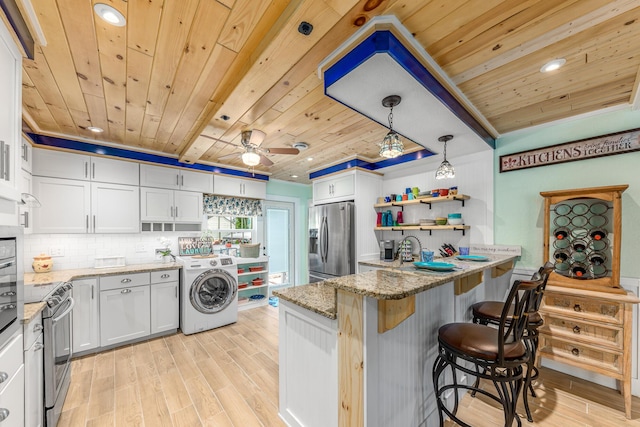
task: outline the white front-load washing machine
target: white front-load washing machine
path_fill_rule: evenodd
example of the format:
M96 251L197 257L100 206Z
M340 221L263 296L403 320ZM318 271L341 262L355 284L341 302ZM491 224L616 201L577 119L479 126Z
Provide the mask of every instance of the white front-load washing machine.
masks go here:
M237 266L234 258L227 256L211 256L207 257L181 257L177 259L182 265L180 328L184 334L191 334L223 326L236 322L238 318L238 305L237 288L238 283Z

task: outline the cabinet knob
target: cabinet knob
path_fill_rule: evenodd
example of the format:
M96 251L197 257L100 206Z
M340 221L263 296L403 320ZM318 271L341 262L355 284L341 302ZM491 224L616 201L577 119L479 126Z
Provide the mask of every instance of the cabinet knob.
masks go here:
M579 334L580 334L581 330L581 329L578 325L574 326L573 331L574 333Z
M571 353L575 356L579 356L580 351L578 350L580 349L574 348L571 351Z
M582 310L580 305L579 304L575 304L573 308L575 312L581 312Z
M38 332L43 330L44 328L42 324L35 324L33 328L33 332Z
M122 278L121 283L130 283L131 281L131 279L127 278L123 279Z
M34 347L34 351L38 351L43 349L44 347L44 345L40 343L36 343Z
M133 292L130 290L132 289L124 289L120 291L122 292L120 293L125 294Z
M4 408L0 408L0 422L5 420L9 417L10 413L10 412L8 409Z
M3 371L4 372L0 372L0 383L1 383L5 382L8 378L8 374L7 373Z

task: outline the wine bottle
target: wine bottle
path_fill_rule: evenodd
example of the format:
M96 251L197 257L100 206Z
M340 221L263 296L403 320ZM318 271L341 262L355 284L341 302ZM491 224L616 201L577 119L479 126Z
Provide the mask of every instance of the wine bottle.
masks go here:
M566 227L559 227L554 231L554 235L557 240L562 240L568 238L570 234L570 230Z
M582 252L586 250L587 246L587 242L581 239L578 239L572 242L572 247L575 252Z
M580 263L574 263L571 268L572 274L576 277L581 278L585 278L585 277L587 273L587 268L584 264Z
M601 228L596 228L591 230L589 234L591 238L598 241L601 240L605 239L607 236L607 231Z
M596 265L603 265L606 261L607 257L603 254L598 252L594 252L589 256L589 260L591 264Z

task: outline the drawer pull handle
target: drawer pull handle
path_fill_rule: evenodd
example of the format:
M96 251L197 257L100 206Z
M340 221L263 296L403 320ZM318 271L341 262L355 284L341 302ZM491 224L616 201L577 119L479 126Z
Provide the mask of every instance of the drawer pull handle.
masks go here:
M127 278L123 279L122 278L121 283L130 283L131 281L131 279Z
M131 289L124 289L120 292L123 294L131 293L132 292Z
M42 324L35 324L33 328L33 332L38 332L43 330L44 328Z
M579 334L580 334L581 330L581 329L578 325L574 326L573 331L574 333Z
M10 412L9 410L5 408L1 408L0 411L0 422L6 420L9 416Z
M579 350L577 348L573 348L571 351L571 353L575 356L579 356Z
M583 311L582 310L580 305L579 304L575 304L574 307L574 311L579 312Z
M5 372L0 372L0 383L1 383L5 382L8 378L8 374Z
M168 274L163 274L162 273L161 278L165 279L170 277L170 275Z
M36 343L34 347L34 351L38 351L43 349L44 347L44 345L40 343Z

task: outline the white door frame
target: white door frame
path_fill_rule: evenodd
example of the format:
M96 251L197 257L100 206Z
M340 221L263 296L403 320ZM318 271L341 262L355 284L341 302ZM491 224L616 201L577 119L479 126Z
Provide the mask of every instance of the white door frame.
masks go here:
M301 266L301 251L295 249L298 248L303 248L301 240L302 232L300 228L300 222L302 221L297 220L297 214L299 211L299 199L287 196L272 195L268 195L264 202L265 216L266 214L266 205L270 202L285 202L293 204L293 211L290 219L291 221L293 233L292 239L291 256L293 272L290 278L290 285L295 286L302 283L300 275L302 269L298 267ZM264 235L266 240L266 229Z

